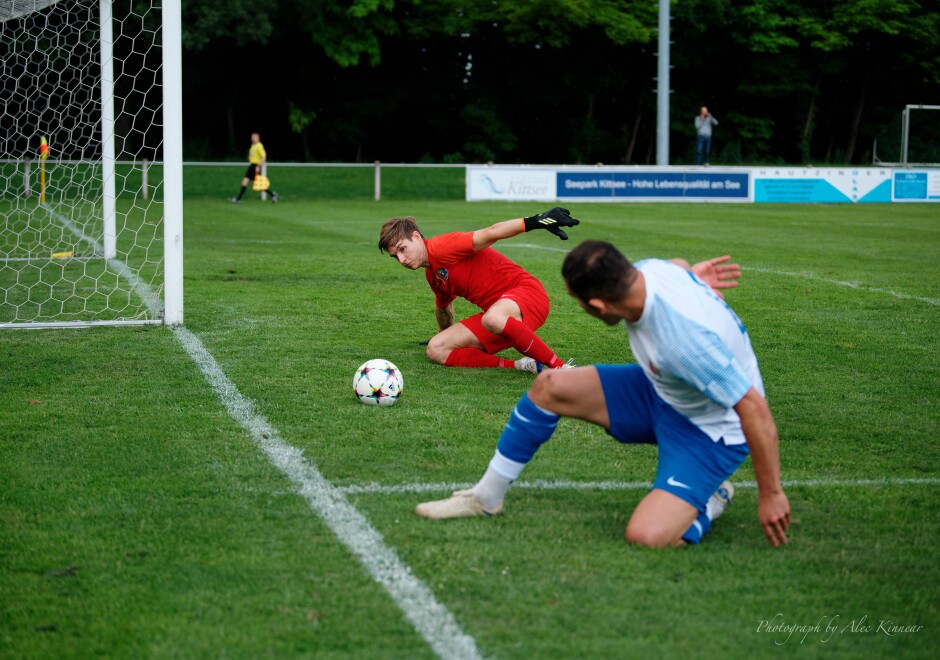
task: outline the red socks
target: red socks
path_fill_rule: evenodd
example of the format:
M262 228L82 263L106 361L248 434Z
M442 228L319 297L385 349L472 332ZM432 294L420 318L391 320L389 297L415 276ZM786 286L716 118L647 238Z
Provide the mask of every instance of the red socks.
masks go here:
M477 349L471 348L461 348L452 350L445 361L445 366L452 367L485 368L514 368L515 365L513 360L504 359Z
M512 347L524 355L534 359L538 362L551 368L561 366L564 362L536 335L534 331L522 322L509 316L501 335L512 341Z
M509 317L501 335L512 342L513 348L527 356L550 368L560 367L564 362L536 335L534 331L517 319ZM450 351L444 366L453 367L478 368L515 368L515 361L498 357L474 348L461 348Z

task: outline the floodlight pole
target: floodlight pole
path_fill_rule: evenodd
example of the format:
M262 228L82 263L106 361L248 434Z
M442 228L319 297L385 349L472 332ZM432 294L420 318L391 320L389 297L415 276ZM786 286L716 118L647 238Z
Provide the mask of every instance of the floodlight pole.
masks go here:
M669 166L669 127L670 115L669 111L670 87L670 0L659 0L658 47L657 108L657 142L656 163L660 166Z
M180 0L165 0L162 9L163 45L162 49L164 133L163 141L164 207L164 324L171 325L183 323L183 232L182 119L181 4Z

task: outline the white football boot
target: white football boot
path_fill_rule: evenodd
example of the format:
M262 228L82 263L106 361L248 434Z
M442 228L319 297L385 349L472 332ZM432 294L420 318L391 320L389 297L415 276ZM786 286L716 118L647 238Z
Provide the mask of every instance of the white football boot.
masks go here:
M503 509L501 504L496 511L486 511L471 488L454 492L451 497L441 500L425 502L417 505L415 512L419 516L434 520L470 517L491 516L499 514Z

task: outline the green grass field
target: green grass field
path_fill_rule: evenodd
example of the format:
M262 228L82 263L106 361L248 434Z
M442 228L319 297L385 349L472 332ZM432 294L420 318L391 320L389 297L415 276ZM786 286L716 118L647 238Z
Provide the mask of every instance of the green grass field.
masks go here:
M545 282L554 308L540 335L562 356L582 364L631 360L625 333L588 317L565 294L559 271L565 251L585 237L612 240L631 258L680 256L692 261L729 253L745 268L742 286L726 296L751 332L781 436L781 458L794 518L788 547L772 550L756 521L756 490L744 487L702 546L657 552L626 545L622 530L655 470L655 448L617 445L599 429L566 419L524 473L497 519L430 522L413 515L414 505L480 477L510 410L533 378L515 371L446 369L429 363L418 343L434 333L433 300L422 275L405 270L376 251L377 229L388 216L414 214L428 235L477 227L542 210L540 205L401 198L392 190L381 203L369 201L372 189L317 200L284 181L277 207L250 199L237 207L225 202L241 173L227 169L213 197L206 181L187 179L185 234L185 331L198 339L249 409L232 411L233 393L206 379L180 339L184 334L160 327L2 332L0 343L0 657L229 657L420 658L459 653L446 639L437 647L366 567L370 558L351 552L323 511L301 483L315 470L351 506L471 640L477 654L486 658L767 657L933 658L940 643L940 339L940 207L924 205L571 204L572 214L583 221L567 244L542 231L518 237L498 247ZM405 393L395 406L379 410L356 402L350 384L357 365L373 356L391 359L404 371ZM306 468L284 470L266 444L302 450ZM754 481L748 461L735 481Z

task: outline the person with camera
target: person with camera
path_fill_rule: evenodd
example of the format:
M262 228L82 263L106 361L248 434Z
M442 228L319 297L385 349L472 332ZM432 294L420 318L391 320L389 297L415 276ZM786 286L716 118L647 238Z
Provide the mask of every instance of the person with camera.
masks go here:
M709 166L710 151L712 135L712 126L718 125L718 121L710 114L707 107L701 106L699 115L695 118L694 123L697 134L696 158L695 163L697 165L704 163L705 166Z

